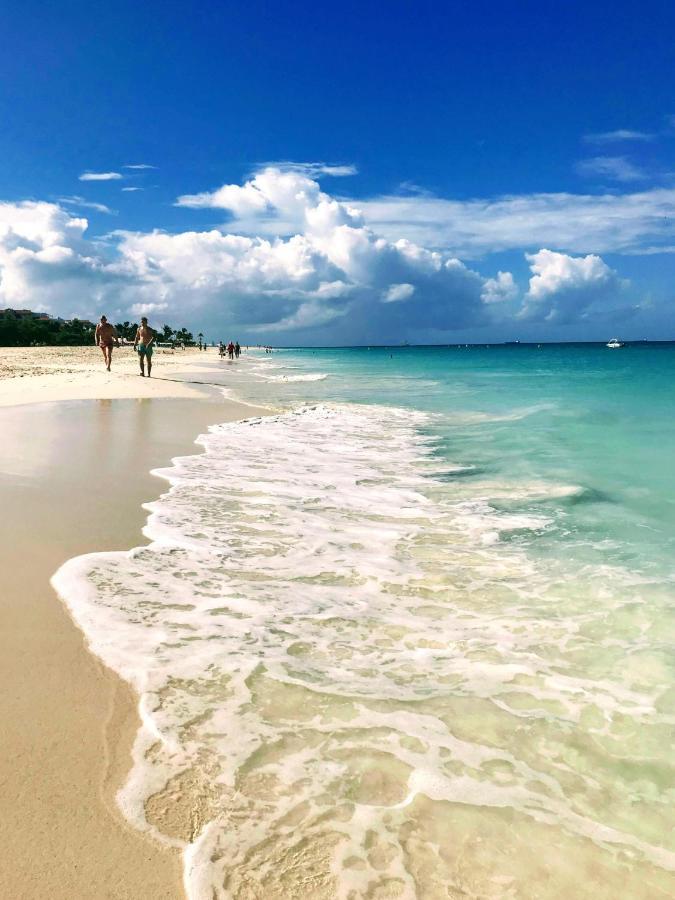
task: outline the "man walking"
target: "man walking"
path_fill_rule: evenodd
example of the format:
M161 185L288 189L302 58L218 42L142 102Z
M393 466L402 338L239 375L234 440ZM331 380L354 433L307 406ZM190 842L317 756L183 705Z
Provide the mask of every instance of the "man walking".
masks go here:
M114 326L108 323L106 316L102 314L100 321L95 330L95 342L102 350L107 371L111 371L111 363L113 346L119 346L118 334Z
M140 366L140 376L144 378L145 374L144 364L147 358L148 377L151 377L153 346L155 338L155 333L153 329L149 327L147 317L142 317L140 325L137 330L134 343L134 351L138 350Z

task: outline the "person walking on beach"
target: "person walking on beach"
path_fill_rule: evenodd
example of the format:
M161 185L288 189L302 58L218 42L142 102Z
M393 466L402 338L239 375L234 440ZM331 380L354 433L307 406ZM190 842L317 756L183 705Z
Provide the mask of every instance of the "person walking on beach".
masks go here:
M229 359L232 360L234 355L234 344L230 341L227 346L227 351Z
M111 363L113 346L119 346L118 333L114 326L109 323L105 315L101 315L100 321L95 330L95 342L102 350L107 371L111 371Z
M234 346L234 354L237 359L239 358L241 352L241 348L239 342L237 341Z
M153 346L155 338L154 330L148 326L148 321L146 317L142 317L140 325L137 330L134 342L134 351L138 350L140 366L140 373L141 377L145 377L145 369L144 365L147 358L148 377L151 377Z

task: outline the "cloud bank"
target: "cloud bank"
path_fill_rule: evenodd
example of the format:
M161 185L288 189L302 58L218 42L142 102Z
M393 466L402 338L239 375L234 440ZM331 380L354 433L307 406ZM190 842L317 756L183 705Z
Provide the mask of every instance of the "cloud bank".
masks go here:
M513 250L531 251L547 245L573 253L596 253L617 252L639 254L650 248L673 245L673 220L675 216L675 189L667 187L632 193L575 194L565 193L540 193L491 199L451 200L423 194L409 196L387 195L358 203L364 222L390 240L403 237L426 246L452 253L466 259L478 259L490 253Z
M62 204L32 201L0 204L0 305L28 306L64 316L95 316L103 312L115 318L145 314L208 328L219 334L300 335L307 341L387 341L430 334L451 340L454 330L480 327L506 320L563 324L578 320L623 289L623 283L598 255L572 256L558 250L536 249L526 254L531 271L528 290L521 296L513 273L501 270L486 276L460 260L454 252L412 240L389 216L386 228L375 227L377 200L361 204L335 198L321 189L313 163L264 167L242 184L225 184L213 191L184 195L175 202L187 210L219 210L228 223L216 228L177 232L120 230L97 240L88 237L88 219L71 214ZM391 200L411 211L417 203L455 212L452 228L467 237L470 208L475 204L474 236L494 234L495 219L520 220L519 229L534 234L537 224L527 222L521 208L531 202L513 198L490 203L457 203L416 196ZM538 225L550 209L547 194L542 197ZM76 197L63 199L70 204L90 202ZM669 192L663 191L662 203L672 203Z

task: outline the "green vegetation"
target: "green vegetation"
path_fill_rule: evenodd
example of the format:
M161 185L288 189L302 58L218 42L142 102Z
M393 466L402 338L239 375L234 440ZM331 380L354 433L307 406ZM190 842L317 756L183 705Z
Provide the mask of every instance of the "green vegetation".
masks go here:
M66 322L55 319L24 317L16 317L9 315L3 315L0 319L0 346L61 345L59 346L92 344L94 340L94 331L95 327L92 323L76 319Z
M176 329L165 323L161 329L156 327L156 340L161 342L174 343L184 343L187 345L194 343L193 334L184 328ZM122 323L116 323L115 327L120 337L133 342L139 324L126 321Z
M95 323L77 319L66 321L45 317L17 316L5 313L0 315L0 346L29 346L38 345L61 346L80 346L94 344ZM161 328L156 328L157 340L161 342L184 343L188 345L193 343L193 335L184 328L177 330L166 324ZM134 340L138 324L126 321L115 325L120 337L130 341Z

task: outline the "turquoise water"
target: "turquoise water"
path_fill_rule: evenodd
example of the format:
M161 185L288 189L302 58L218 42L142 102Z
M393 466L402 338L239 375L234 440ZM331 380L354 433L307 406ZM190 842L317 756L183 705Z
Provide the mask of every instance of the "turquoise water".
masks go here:
M189 899L436 900L464 897L487 900L675 897L675 482L673 478L675 349L672 345L516 347L295 350L249 354L235 364L205 356L203 379L271 409L273 415L217 426L199 439L204 451L158 472L171 486L149 509L147 548L75 558L53 580L95 652L140 693L142 718L131 775L118 800L131 822L182 850Z
M573 484L582 490L565 500L538 498L535 504L510 499L508 508L536 512L544 510L556 521L528 542L533 553L568 553L581 560L600 559L659 577L673 577L675 568L675 344L635 344L615 352L602 345L566 344L453 347L374 348L277 351L271 359L262 357L278 390L270 392L270 382L245 387L244 394L266 403L272 394L275 402L343 401L410 408L434 414L437 418L424 427L440 439L435 452L451 464L466 466L466 471L447 477L467 480L503 479L512 484L540 479L555 484ZM318 373L329 376L319 381L284 381Z

